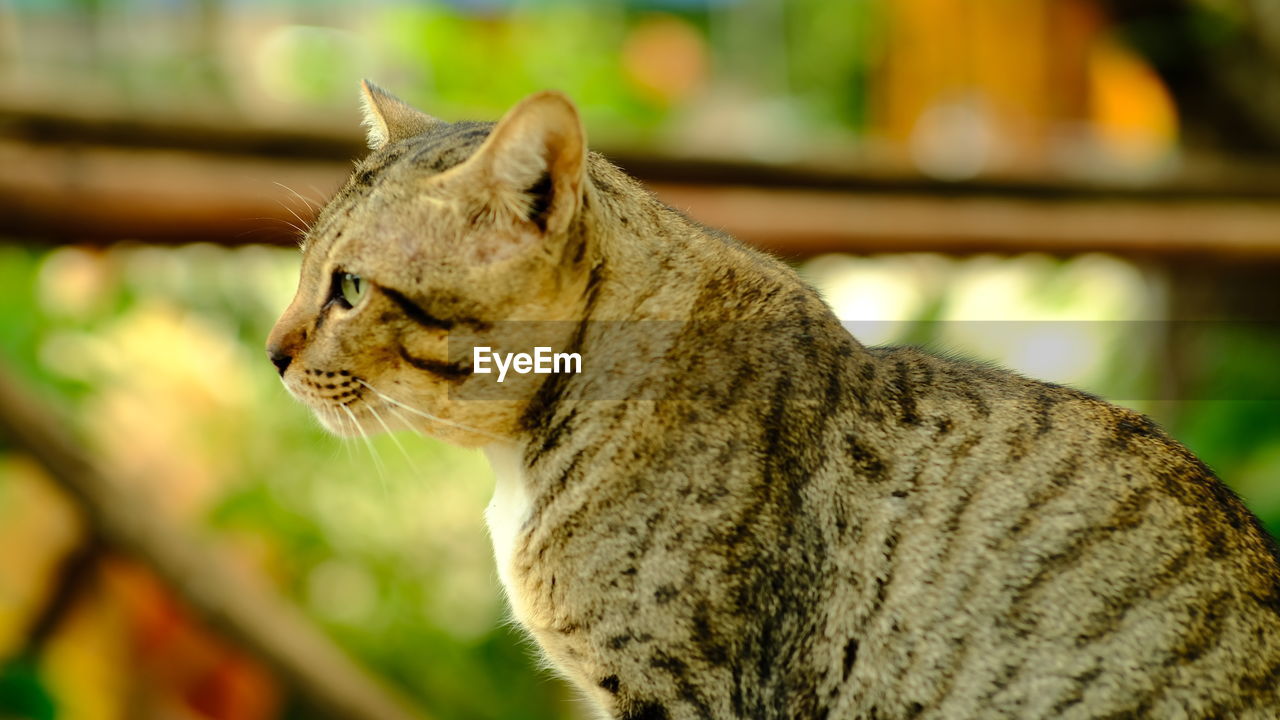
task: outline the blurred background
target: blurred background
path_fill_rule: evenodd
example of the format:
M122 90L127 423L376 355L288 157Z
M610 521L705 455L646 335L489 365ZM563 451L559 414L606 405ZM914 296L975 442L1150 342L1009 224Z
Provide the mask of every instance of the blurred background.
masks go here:
M536 667L531 644L508 624L480 516L493 483L482 457L406 434L345 443L329 437L282 389L262 350L265 334L294 291L298 242L309 220L363 152L356 87L365 76L443 119L493 119L530 91L558 87L580 104L592 146L649 184L669 204L793 262L867 344L909 342L1004 364L1148 412L1220 473L1275 532L1280 516L1280 4L1264 0L494 0L348 2L285 0L0 0L0 365L0 588L0 717L36 719L585 718L560 681Z

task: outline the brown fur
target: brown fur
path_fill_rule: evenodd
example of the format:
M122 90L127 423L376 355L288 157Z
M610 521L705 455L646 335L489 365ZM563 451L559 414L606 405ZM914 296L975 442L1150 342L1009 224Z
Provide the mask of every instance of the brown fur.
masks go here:
M287 386L338 433L386 422L488 450L500 478L489 520L512 610L558 668L613 718L917 718L1108 717L1273 718L1280 715L1280 572L1272 546L1254 518L1201 462L1144 417L1079 392L906 348L864 348L787 266L695 224L659 202L586 146L575 110L561 95L535 94L495 125L435 122L367 85L374 148L308 233L299 292L268 341ZM535 342L582 353L584 373L511 377L495 395L492 377L471 373L466 349L475 341L516 350ZM333 301L332 278L341 271L359 274L372 288L353 309Z

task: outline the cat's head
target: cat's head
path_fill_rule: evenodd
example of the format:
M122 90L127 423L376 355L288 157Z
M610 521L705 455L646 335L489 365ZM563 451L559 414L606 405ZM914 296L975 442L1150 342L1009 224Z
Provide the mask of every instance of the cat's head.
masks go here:
M511 351L530 350L524 344L566 345L572 321L538 325L537 338L521 337L523 322L579 320L592 257L582 217L587 180L585 138L576 109L565 96L549 91L527 97L496 123L447 123L430 117L367 82L362 86L371 154L358 164L350 179L321 212L306 237L298 292L269 335L267 351L289 391L312 408L326 427L341 435L407 427L470 446L511 435L523 409L547 375L508 376L500 394L468 401L468 386L494 382L494 376L474 374L468 353L450 352L450 336Z

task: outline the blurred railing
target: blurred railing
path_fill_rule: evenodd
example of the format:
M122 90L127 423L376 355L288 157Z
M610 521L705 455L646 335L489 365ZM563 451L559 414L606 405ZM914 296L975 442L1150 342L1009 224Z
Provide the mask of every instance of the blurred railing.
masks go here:
M953 253L1042 251L1061 255L1103 251L1125 256L1170 259L1211 258L1280 261L1280 168L1221 160L1192 167L1165 180L1141 185L1005 176L953 182L879 171L869 166L785 165L606 151L608 156L654 189L661 199L708 225L793 259L836 250L857 253L919 251ZM0 233L41 242L109 243L125 238L158 243L295 243L311 212L346 178L351 160L364 152L356 129L345 135L305 134L83 119L0 112Z

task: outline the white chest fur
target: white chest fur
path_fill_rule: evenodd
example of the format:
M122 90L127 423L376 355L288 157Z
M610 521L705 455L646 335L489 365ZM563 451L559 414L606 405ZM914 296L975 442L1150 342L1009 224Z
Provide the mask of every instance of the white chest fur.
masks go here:
M496 477L495 491L492 499L485 512L485 518L494 548L494 553L498 574L510 602L519 617L519 603L516 594L516 587L512 580L514 554L521 530L528 519L531 507L520 451L517 447L505 444L492 444L483 449Z

